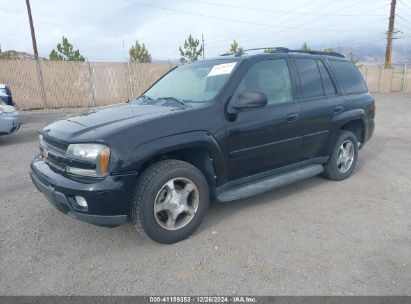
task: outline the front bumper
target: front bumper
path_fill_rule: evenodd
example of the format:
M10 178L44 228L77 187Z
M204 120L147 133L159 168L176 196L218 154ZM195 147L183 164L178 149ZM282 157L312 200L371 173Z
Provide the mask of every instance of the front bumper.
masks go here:
M74 179L57 172L38 157L31 164L31 168L30 175L34 184L38 190L44 194L51 204L63 213L88 223L100 226L111 227L119 226L127 221L127 215L130 207L137 174L133 174L109 176L103 179ZM83 209L76 204L74 198L76 196L81 196L85 198L88 205L87 210Z
M16 112L6 113L1 113L0 116L0 135L4 135L13 133L19 129L22 123L21 117L18 111L14 111Z

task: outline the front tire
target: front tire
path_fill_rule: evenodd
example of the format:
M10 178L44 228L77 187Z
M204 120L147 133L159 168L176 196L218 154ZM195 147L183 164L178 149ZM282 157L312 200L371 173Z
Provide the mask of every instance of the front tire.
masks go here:
M325 167L324 175L329 179L338 181L343 180L347 178L352 174L356 164L358 156L358 144L356 136L353 132L344 130L340 132L338 137L334 148L332 154Z
M157 242L165 244L175 243L187 238L197 229L206 214L209 204L209 190L207 182L204 176L197 168L190 164L179 160L165 160L154 164L146 169L138 179L130 213L132 222L139 232Z

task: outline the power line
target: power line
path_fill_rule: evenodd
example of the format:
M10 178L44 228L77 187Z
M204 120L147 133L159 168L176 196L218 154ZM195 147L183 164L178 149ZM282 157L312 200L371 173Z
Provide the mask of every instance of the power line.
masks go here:
M400 3L406 7L411 7L406 4L401 0L399 0Z
M275 10L263 8L259 8L243 6L227 4L223 3L217 3L208 1L192 0L182 0L184 1L215 6L231 8L252 11L256 11L273 13L282 14L305 15L322 16L328 16L328 14L318 13L296 12L297 11ZM341 14L336 14L333 16L342 16L346 17L351 16L363 17L363 15ZM363 1L358 1L361 2L366 2L369 0L365 0ZM384 15L380 15L378 16L382 16ZM368 13L367 16L369 16Z
M222 41L220 40L224 37L235 35L238 35L238 33L242 33L240 34L244 35L244 33L250 33L248 32L254 33L255 31L247 25L247 26L235 30L228 33L218 35L214 35L207 41ZM293 6L293 8L291 9L298 8L299 6L300 9L309 5L312 4L312 0L308 0L302 4L297 4L297 6ZM267 23L272 20L272 17L269 18L264 20L263 19L262 23ZM296 18L298 17L292 17L291 20Z
M411 13L406 12L406 11L401 8L397 7L396 9L401 13L411 17Z
M257 38L255 35L251 38L247 39L241 41L243 42L248 42L258 40L265 37L266 36L268 36L266 32L261 35L257 35ZM337 12L351 7L356 5L358 3L354 3L349 5L330 12L329 11L329 15L331 15L335 12ZM308 24L316 21L322 17L316 17L318 18L311 19L302 23L298 24L298 26L300 26ZM329 26L334 26L348 21L355 17L350 17L352 18L346 18L340 22L334 23ZM282 41L289 40L290 38L288 31L287 30L288 37L280 40L277 40L276 45L280 45ZM369 12L371 13L379 10L386 6L388 4L384 4L384 5L377 8ZM335 30L339 33L342 33L349 32L349 31L345 29L343 30ZM286 30L280 30L275 33L276 37L278 34L286 32ZM329 34L331 35L335 35L335 32L331 33ZM328 26L324 26L325 28L330 27ZM374 30L372 30L372 32L377 32Z
M271 27L289 29L294 29L312 31L324 31L339 32L343 30L332 29L318 28L304 28L288 26L279 25L273 26L273 25L255 22L249 22L237 19L232 19L214 16L197 13L193 12L170 8L160 6L147 3L136 2L129 0L122 0L132 4L145 6L150 7L182 14L190 15L224 21L231 22L247 24L252 25L258 25L260 26ZM370 30L353 30L356 32L360 31L364 31L366 32ZM344 31L349 31L348 29Z

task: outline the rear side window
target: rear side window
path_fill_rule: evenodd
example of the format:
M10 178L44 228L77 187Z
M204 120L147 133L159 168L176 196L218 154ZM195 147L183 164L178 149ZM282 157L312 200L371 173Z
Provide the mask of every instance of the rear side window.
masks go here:
M315 59L295 59L296 64L298 72L300 77L302 93L304 98L324 97L324 93L322 81L320 74L320 72Z
M362 76L356 67L349 61L345 61L329 60L332 69L337 80L339 84L345 92L347 94L354 94L363 93L368 91L364 80Z
M327 70L324 65L324 64L321 60L317 60L317 62L320 72L322 80L324 91L325 96L329 96L336 95L336 90L331 78Z

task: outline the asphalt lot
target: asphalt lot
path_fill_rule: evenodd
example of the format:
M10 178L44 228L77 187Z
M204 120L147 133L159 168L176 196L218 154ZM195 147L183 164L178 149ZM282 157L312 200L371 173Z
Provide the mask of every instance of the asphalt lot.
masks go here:
M66 110L24 112L25 124L13 135L0 137L0 295L129 295L150 294L185 295L189 294L316 295L411 295L411 94L376 95L377 103L376 129L373 138L360 152L356 172L347 181L335 182L317 177L256 197L221 205L213 205L199 230L187 240L173 245L160 245L141 237L130 224L113 229L96 227L64 216L54 209L34 187L28 175L29 162L37 152L37 130L46 123L65 115Z

